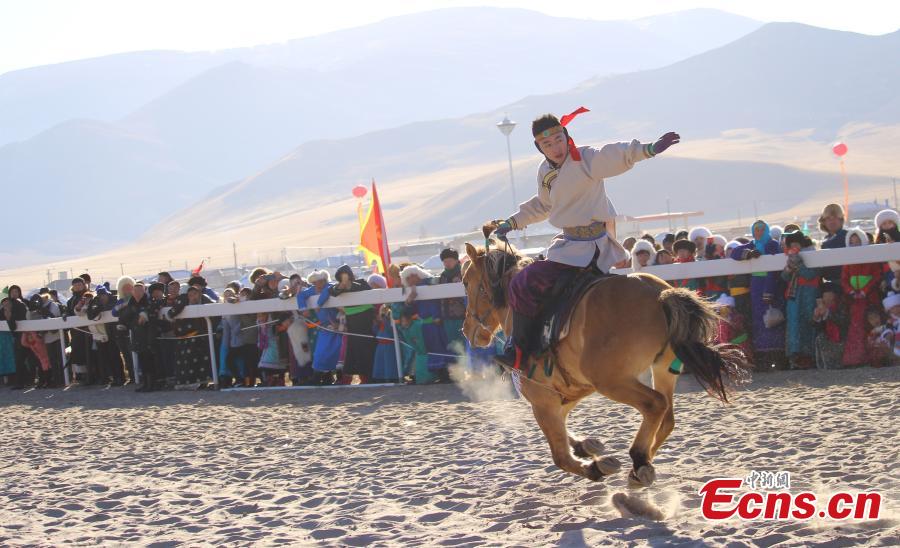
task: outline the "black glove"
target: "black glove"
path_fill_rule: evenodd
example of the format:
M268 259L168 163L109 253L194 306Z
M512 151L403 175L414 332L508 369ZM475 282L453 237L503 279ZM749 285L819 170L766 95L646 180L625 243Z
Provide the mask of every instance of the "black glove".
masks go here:
M680 135L674 132L669 132L665 134L657 141L653 145L653 151L654 155L662 153L671 146L680 142Z

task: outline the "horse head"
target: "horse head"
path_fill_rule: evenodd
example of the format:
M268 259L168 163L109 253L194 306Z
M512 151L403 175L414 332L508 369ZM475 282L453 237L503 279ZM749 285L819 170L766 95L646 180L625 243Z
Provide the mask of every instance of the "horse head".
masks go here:
M506 292L510 278L524 265L524 260L515 248L509 244L488 240L488 244L494 243L494 250L466 243L466 250L469 260L463 268L463 282L467 296L466 314L462 332L473 346L486 347L492 343L494 334L502 325L507 307Z

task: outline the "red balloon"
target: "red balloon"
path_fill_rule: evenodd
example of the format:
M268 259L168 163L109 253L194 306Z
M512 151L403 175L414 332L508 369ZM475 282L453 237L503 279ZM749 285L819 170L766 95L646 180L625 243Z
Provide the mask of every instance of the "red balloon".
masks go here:
M362 198L366 195L368 190L366 186L362 185L356 185L352 191L354 197L358 198Z
M848 151L847 145L841 142L838 142L833 145L832 151L833 149L834 154L840 157L844 156Z

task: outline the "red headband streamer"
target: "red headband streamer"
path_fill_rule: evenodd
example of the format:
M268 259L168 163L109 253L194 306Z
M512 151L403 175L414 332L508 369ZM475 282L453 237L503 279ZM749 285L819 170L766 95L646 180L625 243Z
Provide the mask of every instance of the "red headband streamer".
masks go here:
M568 114L563 116L560 120L560 125L564 127L572 120L579 115L591 111L582 106L574 111Z
M588 109L582 106L572 112L563 116L560 120L560 125L564 127L577 116L590 111ZM581 157L579 152L574 143L573 139L569 136L568 141L569 155L572 157L573 161L581 161Z

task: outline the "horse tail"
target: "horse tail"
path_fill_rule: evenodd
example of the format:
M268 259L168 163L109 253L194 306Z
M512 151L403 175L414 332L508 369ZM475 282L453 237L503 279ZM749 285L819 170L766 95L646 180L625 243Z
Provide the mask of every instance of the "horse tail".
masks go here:
M740 348L734 345L714 343L717 332L718 317L712 305L694 292L684 288L670 288L662 291L658 297L666 315L669 344L676 356L693 375L701 386L712 396L727 404L728 395L736 385L749 380L749 376L746 358Z

